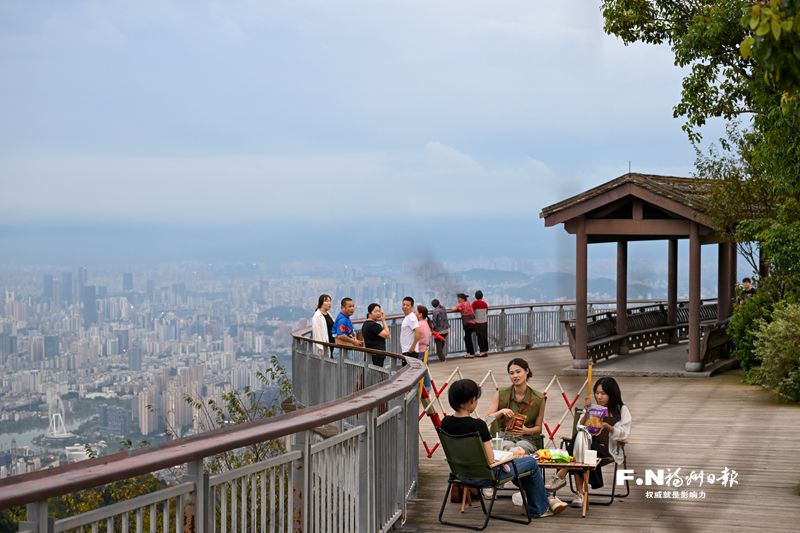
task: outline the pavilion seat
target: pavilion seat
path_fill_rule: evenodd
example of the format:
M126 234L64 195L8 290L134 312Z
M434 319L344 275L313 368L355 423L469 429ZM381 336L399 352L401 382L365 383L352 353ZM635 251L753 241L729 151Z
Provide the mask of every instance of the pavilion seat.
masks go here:
M486 456L483 443L477 433L460 436L451 435L440 429L436 430L451 471L439 515L440 523L467 529L484 530L492 518L523 524L530 524L531 518L527 511L526 493L521 490L525 519L519 519L492 514L492 510L496 500L497 488L508 481L514 481L518 483L520 478L529 476L530 472L519 473L514 462L510 460L497 462L490 465ZM453 484L459 484L464 487L480 489L477 492L485 519L481 527L460 523L451 522L443 520L443 516ZM493 468L506 462L510 465L514 473L513 477L501 481L496 478ZM487 510L481 489L486 487L487 480L492 493Z

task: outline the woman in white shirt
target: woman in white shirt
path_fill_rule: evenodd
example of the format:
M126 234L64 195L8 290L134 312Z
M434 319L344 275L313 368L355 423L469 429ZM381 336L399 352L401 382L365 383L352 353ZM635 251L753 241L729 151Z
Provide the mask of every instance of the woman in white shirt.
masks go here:
M332 306L332 300L330 295L326 294L321 294L318 299L318 304L315 312L312 318L312 340L334 344L334 339L332 334L333 320L329 313ZM315 345L318 355L322 356L326 353L330 355L330 348L320 345Z
M608 413L603 420L599 433L592 437L591 448L597 451L598 458L604 459L595 470L590 471L589 480L590 485L594 490L603 486L601 467L612 462L622 464L624 460L624 453L623 446L630 434L632 421L629 409L622 401L620 388L616 380L611 377L602 377L594 385L594 400L596 404L608 408ZM549 482L545 485L548 490L554 491L565 485L567 472L563 469L557 472ZM584 426L588 419L588 409L592 403L587 397L585 404L584 414L579 423ZM576 477L578 493L582 493L583 481L580 477ZM579 496L572 502L572 506L582 506L582 500Z

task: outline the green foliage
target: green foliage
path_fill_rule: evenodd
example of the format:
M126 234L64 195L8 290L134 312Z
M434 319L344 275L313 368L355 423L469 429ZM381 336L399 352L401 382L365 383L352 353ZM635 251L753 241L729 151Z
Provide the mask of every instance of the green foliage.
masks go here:
M276 356L272 356L270 368L256 374L263 386L259 392L246 388L242 392L230 391L223 394L220 403L211 398L205 402L187 395L184 400L193 407L200 420L201 430L210 430L272 417L279 414L280 404L291 395L292 387L288 375ZM231 470L278 455L286 451L282 440L274 440L254 444L242 449L221 454L206 460L206 470L213 473ZM277 397L270 404L264 405L265 395L268 388L277 388Z
M794 402L800 402L800 304L791 304L781 303L775 307L771 317L771 321L761 320L755 334L754 354L761 360L761 365L756 374L758 381L764 385L774 389L782 399Z
M693 143L701 139L700 129L710 117L734 118L750 110L748 85L752 75L753 61L740 55L740 44L747 35L740 23L743 11L748 4L746 0L603 0L601 6L607 33L618 36L627 44L638 42L670 45L674 54L675 66L690 69L683 81L681 101L673 109L675 117L686 117L683 128Z
M773 302L773 297L770 291L765 287L760 286L755 296L737 304L732 315L727 328L728 335L734 345L733 356L737 358L744 370L749 371L759 366L762 362L754 350L756 339L755 335L758 325L770 318Z
M765 80L769 83L785 91L788 98L800 84L800 0L771 0L767 2L754 2L745 10L741 22L742 26L750 30L751 34L741 42L740 48L743 58L753 58L761 66Z

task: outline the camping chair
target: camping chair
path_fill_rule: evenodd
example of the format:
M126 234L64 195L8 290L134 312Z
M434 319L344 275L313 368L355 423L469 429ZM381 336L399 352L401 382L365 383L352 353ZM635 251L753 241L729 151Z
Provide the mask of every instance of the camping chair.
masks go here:
M492 514L496 493L499 486L508 481L515 481L519 483L520 478L530 475L530 472L519 473L514 463L509 459L505 461L499 461L490 465L486 456L483 443L477 433L460 436L453 436L440 429L436 430L451 471L448 481L448 485L439 514L439 520L442 524L480 531L486 528L490 518L498 519L523 524L530 524L531 520L527 510L527 501L525 492L521 490L525 519L517 519ZM466 494L470 488L478 488L478 496L485 519L482 528L443 520L443 515L454 483L462 485ZM514 473L513 477L501 481L496 478L493 468L504 463L509 463ZM487 510L481 489L485 487L484 481L489 481L492 493Z
M611 494L588 491L589 497L598 497L607 499L598 501L595 499L591 499L592 505L611 505L616 497L623 498L630 495L630 485L629 480L625 480L625 492L617 494L616 483L616 476L619 465L612 458L611 463L607 462L601 462L599 466L601 475L602 475L602 466L613 463L614 467L611 488L612 486ZM573 412L572 435L575 434L577 425L583 413L583 409L575 408ZM625 442L618 440L623 452L623 468L627 468L627 459L625 451ZM561 448L566 448L566 445L572 442L573 436L568 437L563 437L561 443ZM572 476L568 474L569 482L569 488L574 494L575 492L573 485Z

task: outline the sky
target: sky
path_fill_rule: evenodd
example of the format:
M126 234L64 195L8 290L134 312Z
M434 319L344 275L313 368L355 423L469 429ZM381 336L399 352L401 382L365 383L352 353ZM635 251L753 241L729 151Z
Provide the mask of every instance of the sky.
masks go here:
M546 206L632 170L654 174L690 175L696 155L671 112L680 97L681 74L668 48L624 44L603 32L598 0L531 1L415 0L265 2L261 1L10 1L0 2L0 149L0 247L21 260L46 260L41 250L51 250L49 260L81 261L74 244L96 241L95 252L135 254L169 227L177 242L213 235L208 248L224 244L232 234L254 236L241 246L273 248L290 257L298 244L331 249L330 256L347 253L332 242L345 240L363 252L381 255L402 246L412 254L460 253L477 242L477 255L534 255L563 245L563 229L545 229L537 214ZM53 253L53 241L72 255Z

